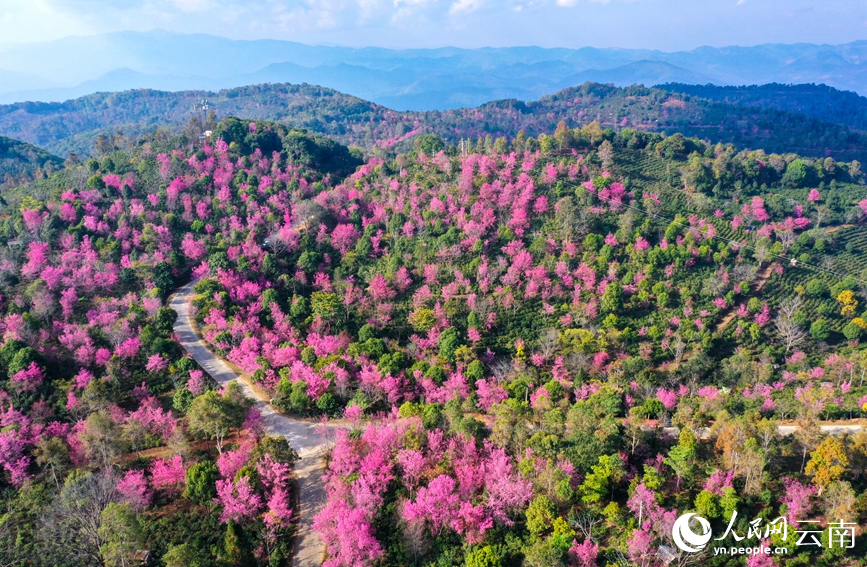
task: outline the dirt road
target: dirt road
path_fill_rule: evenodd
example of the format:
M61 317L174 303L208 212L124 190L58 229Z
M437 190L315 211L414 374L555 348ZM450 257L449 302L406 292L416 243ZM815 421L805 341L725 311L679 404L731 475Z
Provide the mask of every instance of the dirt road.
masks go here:
M208 349L195 333L190 316L190 301L193 294L194 283L190 283L179 290L171 299L169 306L179 314L173 329L180 343L202 368L221 385L237 379L244 393L255 401L262 414L266 431L272 435L283 435L301 458L296 464L295 472L298 483L300 506L293 561L294 567L312 567L321 565L323 557L323 546L317 534L312 530L313 518L324 505L326 498L322 476L324 469L324 457L330 442L320 434L320 426L311 422L295 419L278 413L261 393L257 392L224 361Z

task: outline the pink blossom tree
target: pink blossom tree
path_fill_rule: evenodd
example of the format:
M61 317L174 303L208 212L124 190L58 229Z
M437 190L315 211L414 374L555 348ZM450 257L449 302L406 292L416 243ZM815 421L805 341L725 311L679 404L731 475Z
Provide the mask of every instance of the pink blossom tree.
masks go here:
M234 482L230 479L223 479L216 482L217 497L213 501L222 506L221 522L226 523L231 520L242 523L255 517L260 508L262 503L260 495L256 493L250 483L250 479L246 475Z
M144 472L139 470L128 470L116 486L117 491L121 494L125 501L129 503L134 509L141 511L145 509L150 503L152 495L147 485L145 478Z

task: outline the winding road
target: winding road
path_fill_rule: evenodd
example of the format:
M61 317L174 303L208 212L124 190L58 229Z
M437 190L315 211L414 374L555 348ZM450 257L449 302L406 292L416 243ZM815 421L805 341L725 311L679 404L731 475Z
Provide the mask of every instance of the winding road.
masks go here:
M270 434L284 436L300 456L295 469L299 492L298 528L296 534L293 558L293 567L317 567L321 565L324 553L323 543L312 528L314 516L324 505L326 498L322 477L325 468L324 456L330 445L329 440L321 435L322 430L318 424L291 418L277 412L269 403L267 396L257 391L223 360L208 349L194 330L190 314L190 305L195 281L179 289L168 304L178 315L174 330L179 342L204 370L222 385L236 379L245 394L256 401L263 417L266 431ZM833 434L854 433L866 428L859 424L821 424L822 432ZM784 435L794 433L796 426L779 425L779 432ZM672 434L677 434L678 430L670 427L663 429Z
M320 434L320 425L284 416L276 411L265 396L257 392L224 361L208 349L194 331L190 313L190 305L195 282L191 282L178 290L170 300L169 306L177 312L178 317L174 326L174 331L180 343L202 368L221 385L236 379L245 395L255 400L262 415L267 433L284 436L298 453L300 458L295 467L295 473L298 481L299 497L298 523L293 556L293 567L312 567L321 565L324 551L321 540L312 528L314 516L324 505L326 498L322 476L325 467L324 458L330 442Z

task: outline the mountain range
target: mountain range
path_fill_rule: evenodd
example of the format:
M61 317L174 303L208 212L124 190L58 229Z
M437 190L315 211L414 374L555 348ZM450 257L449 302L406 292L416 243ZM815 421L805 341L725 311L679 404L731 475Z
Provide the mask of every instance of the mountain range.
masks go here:
M218 119L229 116L271 120L312 131L370 151L384 148L405 149L417 134L436 134L454 145L461 139L515 137L520 130L531 136L553 132L561 120L574 129L595 122L604 128L674 133L766 151L867 162L867 132L851 127L845 118L867 114L867 98L821 86L810 86L827 104L802 104L804 112L793 111L787 99L810 99L801 93L785 97L761 97L734 103L678 92L676 84L669 90L636 86L624 88L587 82L534 100L501 99L478 106L438 111L399 111L332 89L306 84L262 84L215 91L178 91L137 90L94 94L61 103L28 102L0 106L0 134L37 145L59 155L91 155L98 135L122 132L127 139L135 139L160 127L177 134L193 118L204 121L207 113L199 107L204 100ZM800 93L801 86L775 86L778 90ZM846 112L834 112L836 101L850 105Z
M819 83L867 95L867 40L841 45L771 44L748 47L703 47L689 51L671 52L637 49L559 48L519 47L468 49L452 48L398 50L307 45L277 40L242 41L201 34L180 34L157 30L149 32L120 32L91 36L70 37L46 43L0 45L0 104L22 101L64 101L93 93L145 88L168 91L224 89L259 83L307 83L325 86L398 110L439 110L473 106L500 99L532 100L587 81L619 85L673 83L731 85L775 83Z

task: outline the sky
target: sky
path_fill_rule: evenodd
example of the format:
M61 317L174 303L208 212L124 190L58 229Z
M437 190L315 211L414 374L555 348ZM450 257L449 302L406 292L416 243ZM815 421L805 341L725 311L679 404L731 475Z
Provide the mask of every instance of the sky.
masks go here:
M312 44L414 48L450 46L468 47L531 45L577 48L586 46L659 49L665 51L689 50L699 46L754 45L765 43L844 43L867 38L867 3L863 0L0 0L0 42L11 43L47 41L73 35L90 35L123 30L145 31L159 29L188 33L204 33L236 39L280 39Z

